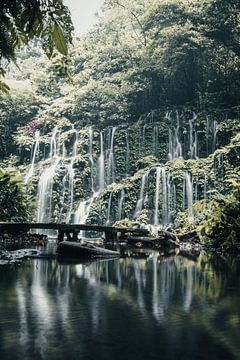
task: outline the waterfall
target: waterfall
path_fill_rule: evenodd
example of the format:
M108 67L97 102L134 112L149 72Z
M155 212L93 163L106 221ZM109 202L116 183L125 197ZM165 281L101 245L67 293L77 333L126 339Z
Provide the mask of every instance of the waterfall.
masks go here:
M168 153L168 159L173 160L178 158L182 159L183 158L198 159L198 136L197 132L194 127L194 123L197 118L197 114L193 113L192 118L188 120L189 129L188 130L188 149L184 148L185 151L183 151L183 146L181 142L179 137L180 129L180 121L178 112L176 112L176 118L171 118L170 113L165 114L165 118L171 122L172 126L169 130Z
M49 158L51 159L59 155L59 148L58 144L59 144L57 137L58 133L58 128L56 127L54 127L50 142L50 153Z
M112 202L112 198L113 192L111 192L109 197L108 204L107 212L106 225L110 225L111 210Z
M169 138L168 143L169 149L168 154L168 158L170 161L173 160L174 156L173 145L173 136L172 131L169 127Z
M114 153L114 134L115 136L116 127L113 127L111 131L111 138L109 152L108 162L107 179L107 184L111 184L111 183L115 182L115 170Z
M162 176L162 223L166 224L168 221L168 189L166 177L166 172L165 168L162 168L162 172L161 170Z
M176 209L176 185L173 183L171 187L171 173L167 172L165 168L157 167L156 170L156 177L155 194L154 209L155 207L154 214L154 224L155 226L159 225L159 198L161 193L161 224L167 224L171 221L173 214L171 211L171 198L173 202L174 209Z
M53 179L57 166L59 162L60 158L56 158L53 164L45 169L42 173L39 180L38 187L38 191L37 195L38 201L37 222L41 223L42 222L48 222L51 220L52 212L52 197L53 183Z
M94 198L93 197L91 198L80 202L77 210L74 215L74 223L77 224L85 224L89 214L90 210L90 208L92 204Z
M27 183L32 176L33 176L35 163L37 157L39 153L39 148L40 136L40 132L37 130L35 133L35 142L34 146L33 153L31 160L31 164L30 165L29 170L25 178L24 182Z
M73 161L71 161L71 163L67 166L67 170L68 188L68 195L69 193L68 200L68 210L67 214L66 221L68 224L71 220L71 216L73 208L74 192L74 176Z
M67 205L68 209L65 221L67 223L71 222L72 212L73 212L74 194L74 182L75 172L73 167L74 161L76 157L78 154L78 145L79 135L78 131L74 129L74 125L72 125L72 129L75 130L75 137L72 150L72 157L70 163L66 166L65 185L65 190L63 186L63 195L66 191L68 195L66 202L64 201L64 205ZM64 195L63 198L64 199Z
M211 121L209 117L208 115L206 118L206 151L208 156L210 153L210 151L213 152L216 150L217 136L217 121L215 120ZM210 143L211 140L211 145Z
M118 205L118 220L121 220L122 218L123 204L125 196L125 192L124 189L122 189L120 195L120 197Z
M209 153L209 145L210 129L210 122L209 117L207 114L206 121L206 154L208 157Z
M75 138L73 146L72 156L75 157L78 155L78 146L79 134L77 130L75 130ZM74 126L73 124L73 128L74 130Z
M91 206L93 202L94 198L94 196L92 196L92 197L86 200L80 201L77 211L74 214L74 224L85 224L88 218ZM79 236L81 238L85 237L85 231L80 231Z
M177 124L173 129L169 129L169 152L168 156L169 160L173 160L178 158L182 158L182 146L179 139L179 127L180 129L179 116L177 111ZM169 117L168 118L169 120Z
M62 157L65 158L67 154L67 151L64 143L63 141L62 148Z
M89 158L91 166L91 179L92 195L95 191L94 186L94 169L93 152L93 130L91 126L89 129Z
M58 165L60 161L60 143L57 136L58 132L57 127L54 127L50 142L50 148L49 161L54 159L54 163L47 167L42 173L39 180L38 185L37 197L38 199L37 222L50 222L52 215L52 196L54 176Z
M168 224L169 222L169 215L170 207L171 193L170 176L169 172L167 175L166 173L166 169L164 168L163 167L161 172L162 174L162 223L164 224Z
M137 202L134 214L135 218L137 214L137 213L141 211L143 208L145 196L144 195L145 187L147 187L148 183L148 176L149 172L146 172L146 173L142 175L141 184L140 192L138 201Z
M179 122L179 116L177 112L177 125L174 130L174 150L173 155L174 153L174 158L182 158L182 146L179 139L179 129L180 125Z
M101 130L100 135L100 155L98 161L98 168L99 166L98 173L98 180L99 192L101 193L104 191L105 187L105 159L104 154L103 137L103 133Z
M170 212L169 220L171 224L173 222L174 218L177 208L177 196L176 185L174 181L172 184L172 196L173 210L171 211Z
M158 215L159 205L159 197L160 183L160 179L162 168L158 167L156 169L156 185L155 198L155 202L154 219L154 224L155 226L159 225L159 219Z
M62 188L61 203L64 204L65 204L66 200L65 199L67 191L67 173L66 173L63 178L62 183L62 185L63 183ZM65 217L63 213L64 208L62 205L60 212L59 219L61 222L65 222Z
M197 144L197 132L193 130L193 124L197 117L197 116L194 112L192 119L189 119L189 145L190 159L196 159L198 158L197 151L198 153Z
M217 123L215 119L213 122L213 131L212 129L213 133L213 138L212 147L212 151L213 153L216 149L217 135Z
M187 171L185 171L184 178L185 176L184 186L185 190L184 193L185 197L184 202L185 204L185 198L187 201L187 207L189 215L189 219L192 219L193 217L193 208L192 210L193 204L193 185L191 175L191 173Z

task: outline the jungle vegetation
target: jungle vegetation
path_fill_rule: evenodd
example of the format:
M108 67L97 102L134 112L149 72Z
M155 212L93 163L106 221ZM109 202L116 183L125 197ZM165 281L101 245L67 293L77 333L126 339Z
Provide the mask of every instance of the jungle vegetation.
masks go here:
M0 158L5 161L15 150L15 139L19 127L25 126L37 116L38 110L52 104L48 114L57 118L65 117L79 126L96 123L100 129L106 126L134 122L140 115L155 109L179 108L184 107L193 108L199 111L221 111L227 109L229 114L235 113L239 105L240 91L240 6L239 0L105 0L96 25L86 36L72 39L72 26L68 10L60 0L38 1L26 1L5 1L1 10L0 45L1 75L5 75L9 68L8 63L14 61L21 70L17 70L14 65L10 65L11 75L15 81L26 83L20 92L16 90L0 96ZM222 210L229 214L227 205L230 200L225 199ZM2 90L9 90L9 85L2 84ZM32 16L28 18L30 8ZM220 205L215 207L217 212ZM45 4L42 9L41 3Z

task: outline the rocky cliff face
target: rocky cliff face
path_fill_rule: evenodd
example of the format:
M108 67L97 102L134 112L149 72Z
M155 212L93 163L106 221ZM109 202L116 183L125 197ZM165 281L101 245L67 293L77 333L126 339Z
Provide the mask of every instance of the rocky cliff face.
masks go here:
M112 224L125 218L155 225L171 223L179 212L187 210L189 218L194 217L193 204L198 200L211 198L215 192L228 192L228 178L238 177L240 149L239 136L240 126L237 119L225 119L223 114L208 115L204 113L196 114L191 111L173 111L163 112L159 110L144 115L136 122L103 128L95 125L82 127L76 121L73 125L67 118L53 118L46 114L39 117L31 132L29 127L21 129L16 140L20 154L19 164L26 173L25 181L34 186L32 190L37 202L36 220L45 222L52 221L61 221L82 223L87 222L103 224Z

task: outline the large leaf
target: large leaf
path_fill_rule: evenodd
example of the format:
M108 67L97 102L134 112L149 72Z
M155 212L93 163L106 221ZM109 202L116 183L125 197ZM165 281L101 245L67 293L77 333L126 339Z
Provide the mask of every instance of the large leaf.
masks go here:
M0 80L0 93L3 92L4 93L8 93L8 92L10 89L10 87L5 83Z
M56 21L54 25L53 36L53 40L55 44L58 51L62 54L66 56L68 54L68 50L67 45L63 32L61 28L57 22Z

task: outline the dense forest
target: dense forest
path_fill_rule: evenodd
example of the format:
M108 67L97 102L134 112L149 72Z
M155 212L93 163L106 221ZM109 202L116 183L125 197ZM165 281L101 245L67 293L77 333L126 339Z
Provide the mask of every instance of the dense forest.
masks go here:
M23 46L7 34L8 24L1 24L2 39L0 44L1 54L2 91L0 95L0 153L2 168L0 175L1 190L0 207L1 220L36 219L40 221L140 224L167 225L174 222L174 226L186 231L196 228L203 240L221 246L224 242L227 248L237 248L240 235L240 215L239 211L240 195L239 175L240 137L239 108L240 88L240 5L238 0L177 0L105 0L95 26L86 36L72 38L72 29L69 17L55 23L51 40L46 36L49 26L43 36L40 28L27 39L28 45ZM17 170L24 174L19 184ZM12 207L13 211L5 211L6 204ZM53 41L58 51L54 50Z

